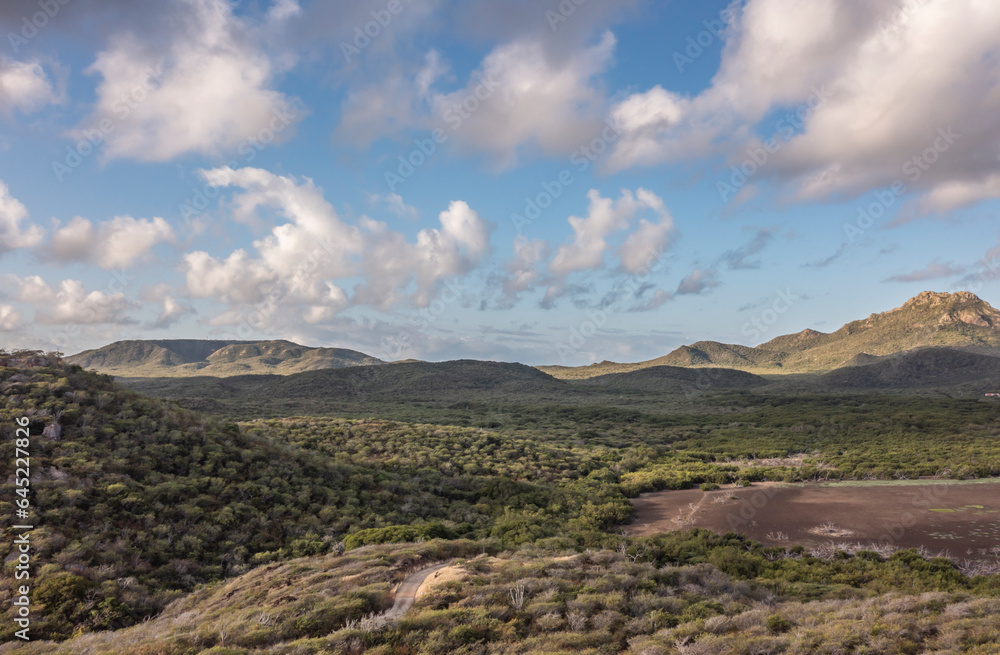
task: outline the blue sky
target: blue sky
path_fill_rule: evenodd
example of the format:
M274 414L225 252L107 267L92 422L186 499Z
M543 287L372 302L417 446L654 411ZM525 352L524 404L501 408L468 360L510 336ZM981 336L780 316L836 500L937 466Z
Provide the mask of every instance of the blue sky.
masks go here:
M968 0L671 2L378 0L353 3L174 0L151 6L134 0L15 1L0 7L0 328L6 345L78 351L123 338L284 338L307 344L354 348L385 359L466 357L567 365L649 359L703 338L750 345L807 328L829 331L927 290L972 290L991 302L998 299L1000 152L1000 9Z

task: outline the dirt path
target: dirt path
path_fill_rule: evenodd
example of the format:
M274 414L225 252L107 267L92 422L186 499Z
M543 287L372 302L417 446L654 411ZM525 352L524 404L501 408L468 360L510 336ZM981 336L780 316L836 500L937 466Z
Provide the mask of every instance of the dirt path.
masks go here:
M448 566L451 562L445 562L419 570L405 578L396 590L393 607L382 616L385 620L392 620L400 617L412 607L418 591L427 578Z

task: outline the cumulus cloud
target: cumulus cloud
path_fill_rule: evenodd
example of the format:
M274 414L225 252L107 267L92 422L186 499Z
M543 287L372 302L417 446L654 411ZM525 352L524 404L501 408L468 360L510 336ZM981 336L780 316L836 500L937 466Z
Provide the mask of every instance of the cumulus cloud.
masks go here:
M932 280L953 277L964 273L966 269L964 267L956 266L950 263L945 263L938 261L934 261L922 269L909 273L889 277L884 281L897 282L916 282Z
M174 325L186 316L196 313L194 307L189 303L176 297L178 291L165 281L154 285L144 287L140 293L140 299L145 302L157 303L161 308L156 319L145 324L145 329L166 329Z
M498 308L505 309L513 307L521 293L535 289L548 279L542 265L550 253L548 244L542 240L530 240L519 234L513 242L513 258L506 264L504 273L495 273L490 276L489 287L499 292ZM480 308L485 308L490 304L484 301Z
M616 275L647 276L659 267L658 262L675 241L676 233L673 218L662 199L648 190L640 188L635 191L623 190L617 199L604 197L595 189L588 191L588 210L585 216L570 216L567 220L573 232L572 240L557 247L553 254L548 243L518 236L513 243L514 256L505 266L505 270L490 275L489 294L500 308L511 307L520 295L541 287L546 289L540 305L551 309L558 298L568 295L579 295L589 290L586 286L570 280L571 276L606 269ZM649 217L640 217L644 213Z
M36 306L34 322L48 325L59 324L91 325L96 324L127 324L135 322L125 315L126 311L137 308L137 304L128 300L122 292L87 291L82 282L70 279L62 280L54 290L39 276L20 277L9 274L0 279L0 285L14 300Z
M13 330L20 326L21 322L21 314L12 306L4 304L0 304L0 331L8 332Z
M384 308L405 300L422 307L431 301L434 291L449 277L465 275L483 261L490 251L489 238L494 227L463 201L454 201L439 216L440 228L421 229L413 243L383 223L365 216L355 225L344 222L310 179L298 180L251 168L235 170L225 167L201 173L210 186L239 188L233 199L232 210L236 219L251 222L261 208L272 208L280 221L268 234L253 242L253 254L241 248L221 258L200 250L183 256L187 292L194 298L211 298L227 304L231 310L211 320L215 324L231 324L249 316L264 326L278 320L316 322L327 321L351 305L372 305ZM358 277L350 296L344 287Z
M502 167L514 165L522 148L532 146L548 156L570 152L596 135L600 129L600 114L603 109L603 95L594 79L606 70L612 60L616 44L614 36L608 31L596 44L567 57L558 58L548 52L542 41L518 41L500 46L486 57L478 74L473 76L465 88L433 97L431 103L436 118L455 130L455 138L461 150L486 153ZM467 125L457 128L463 110L470 114ZM476 96L496 87L491 96L481 103ZM468 111L479 103L479 109Z
M996 35L1000 30L1000 5L973 0L913 2L909 0L821 0L806 3L789 0L747 0L728 33L720 67L707 90L689 97L657 87L624 98L611 112L624 133L608 160L610 170L721 154L737 162L747 158L747 151L773 135L779 147L757 174L760 180L771 178L785 184L786 196L805 201L855 195L900 181L919 194L923 211L946 211L1000 195L1000 68L996 62Z
M162 302L162 310L156 319L145 326L149 329L165 329L172 326L185 316L194 313L193 307L189 304L178 300L170 296L166 296Z
M30 248L40 243L44 236L44 229L34 224L22 225L28 217L28 211L22 203L11 195L6 185L0 180L0 255L19 248Z
M650 191L640 188L634 193L628 190L623 190L619 199L603 198L597 190L590 190L587 196L589 201L588 214L584 217L570 216L568 221L574 232L573 241L558 248L550 264L552 274L563 277L571 273L596 268L603 265L608 247L608 237L629 227L637 213L642 210L651 210L659 216L655 223L643 219L638 230L629 237L618 251L621 267L627 271L634 272L647 265L651 257L656 258L666 248L674 231L673 221L662 200Z
M442 229L428 228L419 231L415 244L408 244L402 235L390 231L384 223L368 220L364 224L369 239L362 265L365 281L355 287L355 303L376 305L384 308L402 300L411 282L416 286L410 297L417 307L427 306L433 299L433 293L441 281L451 277L463 275L472 270L489 251L489 238L495 226L484 220L463 201L453 201L447 210L438 215Z
M161 243L173 243L176 239L172 228L163 218L137 219L127 216L119 216L95 226L91 221L77 216L53 233L51 241L44 250L45 256L60 261L86 261L107 270L127 267L149 254L153 247Z
M634 192L624 189L617 200L603 197L594 188L588 192L588 214L584 217L571 216L567 219L573 231L573 240L557 249L548 266L550 274L547 279L548 287L542 300L542 307L552 308L556 300L574 289L568 282L569 275L605 267L606 253L611 247L610 238L628 229L639 212L648 211L657 215L656 221L641 219L638 228L627 237L617 250L619 270L630 274L649 273L653 262L661 257L673 240L675 230L672 217L661 199L650 191L641 188Z
M41 63L37 61L19 61L0 57L0 113L9 114L15 110L25 113L33 112L48 104L54 104L62 101L62 91L56 88Z
M396 72L383 81L352 92L344 103L341 123L336 132L337 139L364 147L376 139L410 129L442 129L453 146L463 153L484 153L500 168L515 165L521 151L527 148L547 154L565 154L587 142L599 132L604 105L604 95L595 79L610 66L616 43L612 33L605 33L598 43L564 54L554 53L544 38L537 36L525 37L496 46L462 87L449 91L436 90L436 82L444 78L448 68L436 52L429 53L420 68L409 73Z
M142 33L124 32L115 35L106 49L100 52L88 72L101 75L95 109L70 136L81 138L102 125L113 125L113 130L102 129L106 145L103 153L108 159L127 158L143 161L165 161L190 153L214 155L235 151L254 139L267 141L286 136L302 114L292 99L272 88L275 76L291 63L286 57L269 55L260 45L281 22L295 14L293 3L283 2L259 24L234 15L232 5L224 0L178 0L169 21L164 21L166 32L151 38Z

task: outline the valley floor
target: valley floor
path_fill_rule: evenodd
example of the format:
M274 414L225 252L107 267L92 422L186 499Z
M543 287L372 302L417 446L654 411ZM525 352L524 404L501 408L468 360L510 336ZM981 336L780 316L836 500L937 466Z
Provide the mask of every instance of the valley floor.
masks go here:
M848 482L826 483L756 483L751 487L731 487L710 491L694 489L645 493L633 501L637 513L627 529L630 535L647 536L671 530L699 527L719 532L734 531L771 546L799 544L821 552L832 547L886 552L913 547L928 553L945 556L973 567L976 562L996 568L1000 553L1000 478L967 483L933 480L861 484Z

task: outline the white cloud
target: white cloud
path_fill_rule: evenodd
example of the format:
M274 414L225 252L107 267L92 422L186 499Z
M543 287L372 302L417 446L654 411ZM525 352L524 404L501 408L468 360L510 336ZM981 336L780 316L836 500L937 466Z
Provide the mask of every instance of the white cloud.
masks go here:
M158 244L176 240L173 230L163 218L137 219L127 216L119 216L95 226L91 221L81 217L75 217L56 231L46 249L46 253L49 257L62 261L87 261L107 270L128 267L145 256Z
M35 111L48 104L55 104L62 101L62 92L55 88L43 67L38 61L18 61L0 57L0 113L10 113L14 110L26 113Z
M315 322L327 321L352 304L366 304L385 308L407 299L419 307L429 303L435 289L449 277L466 274L481 263L490 251L489 239L494 226L483 219L463 201L454 201L439 216L441 227L421 229L413 244L383 223L364 216L356 226L344 222L310 179L300 181L252 168L238 169L221 168L202 172L207 182L214 187L238 187L231 205L236 219L251 222L261 208L271 208L285 221L253 243L254 254L241 249L221 258L199 251L183 256L187 292L194 298L212 298L228 304L231 310L211 320L215 324L234 324L252 314L255 322L268 326L277 320ZM349 298L342 285L359 278Z
M452 201L447 209L439 215L441 229L429 228L419 231L415 244L408 244L401 234L391 232L385 224L370 220L365 221L368 241L362 266L366 281L356 287L354 301L361 304L370 304L385 308L399 301L405 296L411 281L416 287L410 296L415 306L424 307L431 303L433 293L444 280L468 273L479 264L490 250L489 239L495 226L484 220L463 201Z
M578 294L586 291L586 286L570 280L571 276L607 268L629 275L647 275L660 267L656 264L675 241L676 233L673 219L662 198L640 187L637 191L622 190L618 199L604 197L595 189L589 190L587 216L572 216L567 219L573 231L573 239L557 248L550 259L548 243L518 237L514 243L514 258L507 264L505 273L494 274L490 279L491 294L499 293L499 307L510 307L520 294L544 285L546 289L540 305L546 308L553 308L557 299L568 294ZM641 212L652 214L655 218L640 218L636 227L630 231ZM609 258L608 253L613 250L616 257Z
M250 304L262 302L266 299L268 287L276 283L278 276L261 261L252 259L243 249L232 252L227 258L220 260L202 251L193 252L186 255L183 262L186 278L186 289L194 298L213 298L228 304Z
M150 329L165 329L172 326L185 316L194 313L194 309L190 304L180 301L170 296L166 296L162 302L162 310L159 315L154 321L146 326Z
M269 141L286 135L301 116L293 100L272 88L274 77L289 62L269 55L260 46L283 20L296 14L296 3L284 2L274 8L262 24L256 25L233 15L232 5L224 0L180 0L168 24L171 33L155 36L121 33L113 37L107 49L99 53L89 72L101 75L95 110L71 136L81 138L104 122L114 128L103 131L106 143L104 154L108 159L129 158L144 161L166 161L188 153L215 155L247 147L250 139Z
M573 241L558 248L550 264L550 271L557 276L564 277L571 273L597 268L603 266L606 252L609 247L607 239L613 234L627 229L640 210L651 210L659 216L657 222L642 221L638 230L629 237L618 251L621 267L630 272L635 272L647 264L653 252L653 258L658 257L667 246L674 229L672 218L659 197L641 187L636 193L624 189L618 200L602 197L597 190L590 190L587 195L589 202L587 217L570 216L568 220L574 232Z
M748 0L728 34L719 70L706 90L689 98L657 88L625 98L611 111L625 132L607 163L613 170L720 154L742 163L749 148L760 143L755 134L776 138L780 148L769 156L753 184L768 178L787 183L786 195L805 201L855 195L901 180L917 193L928 194L921 206L925 211L946 211L1000 195L1000 70L996 57L996 36L1000 31L1000 4L975 0L815 0ZM926 170L903 166L936 146L940 152L929 155L937 161ZM938 137L950 127L961 136L947 144ZM789 119L786 112L801 109L806 120Z
M40 243L44 236L44 229L39 226L33 224L22 226L23 222L28 218L28 212L24 205L10 194L8 187L0 180L0 255L19 248L30 248Z
M670 130L680 123L688 109L689 101L676 94L667 91L658 85L646 92L630 95L614 107L610 113L611 121L623 136L621 140L613 149L609 159L609 168L618 169L636 165L649 165L676 156Z
M21 314L12 306L4 304L0 304L0 331L8 332L13 330L20 326L21 322Z
M671 244L676 234L673 219L662 200L647 190L641 188L636 191L637 198L642 205L653 210L660 216L655 223L644 218L639 220L639 226L626 240L618 250L618 255L621 266L626 272L634 274L649 270L653 261L658 260Z
M500 167L513 166L523 148L535 149L547 154L565 154L588 142L600 132L605 97L595 80L611 63L616 43L612 33L605 33L598 43L566 53L554 52L542 36L527 36L499 45L490 52L462 88L446 92L432 89L435 83L446 77L447 68L436 52L429 53L421 67L409 73L394 72L381 81L352 92L344 103L341 123L336 131L337 139L364 147L377 139L411 129L443 129L453 147L464 153L484 153Z
M542 270L541 265L549 256L549 246L544 240L530 240L522 235L518 235L513 244L514 257L506 266L505 274L494 276L494 281L498 283L501 295L500 304L501 308L509 308L513 306L522 292L530 291L546 281L546 273Z
M124 315L126 311L138 307L135 303L129 302L122 292L87 291L81 281L69 279L61 281L57 289L53 289L39 276L20 277L9 274L0 279L0 284L15 300L36 306L34 322L44 324L76 324L81 325L104 324L127 324L134 321Z
M584 48L570 56L559 57L547 51L543 40L522 40L502 45L485 58L478 74L474 75L465 88L432 97L433 116L453 130L456 142L463 151L484 152L503 167L514 165L522 148L536 148L546 155L563 154L572 151L596 136L600 130L600 116L603 109L603 94L595 84L595 78L607 69L612 60L616 44L614 36L608 31L596 45ZM492 94L479 103L477 95ZM463 110L470 116L463 120Z

